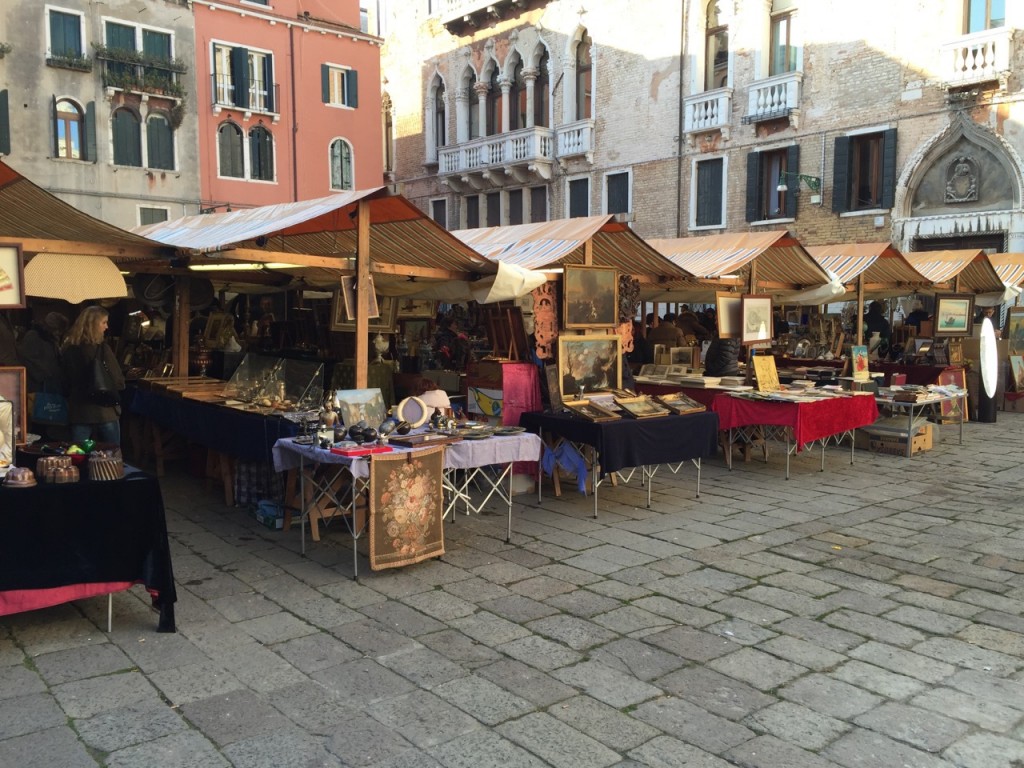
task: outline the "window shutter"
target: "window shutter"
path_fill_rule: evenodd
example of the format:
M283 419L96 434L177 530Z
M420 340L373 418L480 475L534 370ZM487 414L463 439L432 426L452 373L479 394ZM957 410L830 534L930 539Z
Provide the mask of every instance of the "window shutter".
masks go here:
M888 129L883 134L882 184L881 208L890 208L894 207L897 170L896 165L896 147L897 129Z
M65 38L64 25L64 14L51 10L49 15L50 25L50 51L52 55L57 56L64 53L64 42Z
M249 106L248 56L248 49L239 47L231 48L231 75L234 88L234 104L238 107L245 109Z
M785 212L788 217L795 217L797 212L797 205L799 185L799 179L796 179L796 183L790 183L787 178L787 189L785 203ZM786 157L786 170L795 173L799 173L800 168L799 161L800 148L798 144L787 148Z
M354 108L358 106L358 95L357 74L356 70L345 70L346 86L346 105Z
M11 139L9 115L9 91L5 89L0 91L0 155L8 156L11 152Z
M833 179L833 187L832 210L836 212L845 212L849 210L850 187L850 137L840 136L835 139Z
M326 104L330 102L330 67L325 64L321 64L321 86L322 102Z
M85 120L83 128L84 134L82 141L85 153L84 159L93 162L98 162L96 119L96 105L95 101L90 101L86 103L85 116Z
M275 112L275 85L273 81L273 56L268 54L263 60L263 77L267 93L266 100L266 108L268 112Z
M55 94L51 99L51 118L50 122L51 138L51 147L52 157L59 157L57 118L57 102Z
M761 208L761 152L752 152L747 154L746 194L746 222L762 220Z

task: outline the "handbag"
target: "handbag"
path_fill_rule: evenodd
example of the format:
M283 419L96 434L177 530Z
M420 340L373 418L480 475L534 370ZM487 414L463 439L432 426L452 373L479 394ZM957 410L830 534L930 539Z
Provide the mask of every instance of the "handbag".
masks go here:
M120 401L120 394L116 387L104 355L104 345L100 344L92 361L90 385L90 398L94 404L107 407L112 407L118 405Z
M48 392L44 390L36 392L32 412L32 422L40 424L59 426L66 426L69 422L69 412L68 401L62 394L55 392Z

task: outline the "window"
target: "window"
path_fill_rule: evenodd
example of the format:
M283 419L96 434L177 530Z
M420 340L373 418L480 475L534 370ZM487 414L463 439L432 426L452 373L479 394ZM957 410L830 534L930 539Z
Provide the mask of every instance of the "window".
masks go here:
M105 40L108 49L135 52L137 51L135 27L108 21L105 26ZM120 78L128 78L134 74L134 68L132 64L124 62L106 61L106 74L113 77L116 82Z
M435 91L434 102L434 133L435 147L440 148L445 146L447 142L446 137L446 122L445 89L443 83L439 83Z
M788 12L773 15L771 19L771 29L769 75L774 75L797 71L797 51L791 40L793 14Z
M747 154L746 221L758 221L796 217L796 196L799 190L799 180L795 178L787 178L783 175L788 172L797 173L799 168L799 147L795 145L784 149ZM785 178L787 190L778 191L779 181Z
M50 45L49 56L58 57L83 57L82 18L80 14L52 9L49 12L49 35Z
M500 226L501 204L501 192L491 192L486 195L486 226L491 227L495 227Z
M3 88L0 92L0 155L9 155L11 152L11 140L9 110L9 91Z
M877 132L837 137L835 142L833 210L837 212L884 209L891 208L895 200L896 164L896 128Z
M724 158L716 158L696 162L696 166L694 198L694 227L720 227L724 225Z
M431 200L431 217L436 223L445 228L447 228L447 201L444 199Z
M479 106L480 95L476 88L477 81L475 75L471 75L468 84L468 135L469 139L480 138L481 132Z
M274 181L273 137L265 127L257 125L249 130L250 165L250 178L255 180L268 181Z
M1006 0L965 0L966 4L965 33L972 33L1005 26L1005 12Z
M527 90L525 81L523 77L523 64L520 58L514 67L509 96L510 113L509 118L509 127L511 131L518 130L527 126Z
M568 187L569 193L569 218L582 217L590 216L589 184L589 178L577 178L569 181Z
M576 47L576 120L592 118L592 77L593 73L591 55L592 40L585 32Z
M369 15L367 7L360 7L360 31L366 33L369 29Z
M142 167L141 140L141 129L140 120L137 114L128 108L119 108L114 111L112 118L113 148L113 161L115 165Z
M73 102L65 99L57 101L55 105L55 137L56 141L55 154L56 158L71 159L84 159L83 144L84 123L82 110Z
M321 67L322 99L324 103L334 106L341 106L355 108L357 104L357 71L350 69L324 64Z
M705 40L705 91L728 86L728 73L729 39L728 26L720 23L720 13L718 0L712 0L707 6Z
M147 119L147 167L156 169L173 170L175 165L173 131L166 116L159 114L151 114Z
M480 224L480 212L479 197L474 195L464 198L466 211L466 228L479 228Z
M538 63L537 76L534 86L534 126L545 127L549 126L549 101L550 97L549 80L549 56L545 50Z
M273 80L273 54L249 50L243 47L215 43L213 47L213 78L215 98L218 104L259 112L274 113L276 103Z
M243 136L241 129L233 123L225 122L218 128L219 177L245 178Z
M548 220L547 205L547 188L543 186L538 187L534 187L530 189L530 219L531 223L543 222Z
M339 138L333 141L330 148L331 180L331 190L354 190L353 169L353 156L351 143Z
M498 79L498 71L496 65L492 70L489 81L489 87L486 96L486 135L490 136L500 133L502 129L502 96L501 89Z
M608 173L605 178L605 212L610 214L621 213L628 213L630 209L630 172Z
M142 29L142 52L146 58L152 60L169 61L173 59L171 34L147 29ZM143 67L143 75L146 83L158 87L168 87L174 80L174 74L164 67Z
M169 211L165 208L157 208L140 206L138 210L139 212L139 224L143 226L163 222L169 220Z
M523 223L523 191L519 189L508 191L508 225L517 225Z

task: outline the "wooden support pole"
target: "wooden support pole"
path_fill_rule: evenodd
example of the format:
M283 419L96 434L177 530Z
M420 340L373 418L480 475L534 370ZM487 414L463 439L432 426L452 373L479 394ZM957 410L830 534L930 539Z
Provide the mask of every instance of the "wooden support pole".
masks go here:
M191 298L190 294L191 280L190 276L177 276L175 280L175 298L173 324L173 337L172 356L171 360L175 376L189 376L189 331L191 308Z
M370 278L370 215L369 202L363 199L358 202L357 215L356 293L355 365L356 389L367 388L368 380L369 345L368 330L369 291L372 290Z
M856 336L856 345L863 345L864 321L864 275L862 271L858 278L857 303Z

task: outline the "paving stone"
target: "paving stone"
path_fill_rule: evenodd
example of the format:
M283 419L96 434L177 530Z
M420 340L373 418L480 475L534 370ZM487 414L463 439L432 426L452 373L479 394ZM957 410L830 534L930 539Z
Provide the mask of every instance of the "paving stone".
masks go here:
M838 739L822 751L822 756L848 768L894 768L894 766L912 766L912 768L953 768L954 765L939 757L893 740L882 734L868 730L857 728Z
M611 748L621 753L638 746L651 739L660 735L660 731L638 721L615 708L588 696L579 696L552 706L547 710L549 714Z
M251 592L244 593L208 600L207 604L214 608L229 621L236 622L274 614L282 610L281 606L261 593Z
M999 702L983 698L949 688L938 688L923 692L909 701L912 705L961 720L976 724L990 731L1007 732L1021 719L1021 712Z
M444 654L448 659L469 669L475 669L480 666L486 665L498 660L501 656L498 652L488 646L474 640L462 633L454 630L447 630L440 632L422 636L418 639L427 647Z
M549 675L512 660L504 660L482 668L477 671L480 676L529 701L540 707L547 707L559 701L569 698L577 693L573 688L562 683Z
M775 699L735 679L703 667L689 667L672 673L657 680L656 684L666 691L700 706L715 714L729 719L738 721L750 714L774 703Z
M347 766L370 766L404 754L414 747L412 743L390 726L362 712L350 712L343 722L334 728L332 735L326 741L325 747L332 754L336 756Z
M622 605L621 600L611 597L597 594L587 589L578 589L571 593L550 598L544 601L549 605L565 613L585 618L589 618L614 609Z
M407 604L422 613L441 621L446 621L453 618L471 615L478 609L474 604L442 590L434 590L429 592L418 593L408 596L404 600Z
M194 664L203 655L199 648L180 631L176 633L148 633L142 636L134 635L118 645L121 649L141 671L148 675L160 671L169 670ZM176 613L179 621L183 618L179 609Z
M566 647L562 644L536 635L531 635L499 646L497 650L510 657L545 671L550 671L576 663L582 658L581 654Z
M859 725L879 732L928 752L937 752L954 742L968 731L967 725L935 712L900 703L891 702L884 704L856 718L854 722Z
M881 698L847 683L819 674L811 674L785 686L779 692L779 696L787 700L803 705L813 711L841 719L848 719L867 711L883 702Z
M57 651L107 643L103 633L93 624L84 618L69 604L48 608L34 614L39 620L19 624L14 627L15 636L24 653L33 657Z
M1024 661L1002 653L987 650L953 638L932 638L914 646L914 652L962 667L993 672L997 674L1009 675L1024 665Z
M425 752L415 748L413 748L392 758L386 759L373 765L372 768L443 768L443 766L434 758Z
M494 647L531 634L530 630L515 623L485 611L481 611L473 615L452 620L450 625L481 643Z
M523 623L557 613L557 609L537 599L520 595L511 595L480 603L479 607L495 615L517 623ZM570 586L568 591L574 589Z
M758 732L766 732L785 742L793 744L804 749L817 752L849 730L850 726L843 721L815 711L795 703L784 701L752 713L742 723Z
M646 635L644 641L656 645L681 658L698 662L706 662L735 650L737 645L726 638L703 631L686 627L677 627L664 631Z
M971 625L969 621L958 617L945 615L931 610L909 606L902 606L884 615L885 619L917 628L931 634L951 635L956 633Z
M160 701L158 692L140 672L132 671L66 683L52 688L53 693L68 716L75 718L86 718L101 712L137 703L156 703Z
M45 654L36 657L33 661L40 674L50 686L72 681L129 670L134 667L133 662L117 647L111 644L103 644ZM0 690L6 687L0 671ZM0 692L0 697L6 695Z
M430 750L430 754L447 768L545 768L549 764L501 736L492 729L474 731L444 743Z
M87 719L76 720L75 729L84 743L94 749L104 752L112 752L136 744L153 740L188 729L189 725L180 715L165 704L146 703L108 711Z
M771 623L782 621L793 615L800 616L816 616L826 611L828 607L823 605L819 599L805 594L763 585L756 585L741 593L742 598L729 598L729 604L733 606L734 611L742 610L746 612L758 610L752 606L761 606L765 617ZM749 603L749 608L743 608L739 600ZM738 612L733 615L743 615ZM715 610L720 609L712 605Z
M492 682L476 675L471 675L441 684L434 689L434 693L486 725L493 726L528 713L536 708L534 704L504 689Z
M841 665L831 672L830 676L861 688L895 700L903 700L920 692L926 687L924 683L914 678L903 675L863 662L852 660Z
M265 645L277 643L316 632L316 628L288 612L281 612L243 621L238 621L235 625L261 643Z
M20 664L10 666L0 667L0 700L23 696L46 691L46 684L37 672Z
M652 590L644 586L638 586L621 582L611 578L610 579L593 583L588 585L588 589L599 594L622 601L634 601L652 594Z
M915 653L872 641L869 641L849 652L852 657L898 673L908 675L928 683L937 683L953 674L957 670L954 666Z
M776 633L750 622L739 619L727 619L705 628L707 632L720 635L738 644L750 646L759 644L777 636Z
M674 671L686 663L684 659L636 639L624 638L607 644L591 652L590 658L607 666L625 673L638 680L650 681Z
M269 692L266 696L266 700L298 726L312 734L328 736L334 733L340 724L355 714L354 708L347 707L333 694L320 684L312 681L309 681Z
M893 599L900 602L935 611L935 612L964 618L971 618L981 613L986 609L982 606L975 605L959 600L951 600L922 592L902 592L893 595Z
M316 672L312 677L338 698L342 704L360 707L388 698L405 694L414 688L410 682L371 659L359 659Z
M846 657L810 642L786 635L771 638L758 644L758 648L781 658L811 669L819 671L832 668L841 663Z
M773 736L768 735L755 738L728 751L726 757L745 767L754 768L836 768L836 764L817 755L785 742Z
M224 663L228 671L247 687L258 692L267 692L306 681L307 676L292 666L280 656L268 648L258 646L248 650L242 655L225 658Z
M365 654L374 656L412 649L420 646L416 640L370 619L343 624L330 630L333 635L348 645Z
M527 627L532 631L564 643L575 650L580 651L608 642L616 638L617 634L589 621L578 617L559 614L539 619L528 623Z
M230 764L203 735L196 731L184 731L141 744L128 747L113 753L106 758L106 768L153 768L157 765L161 768L230 768Z
M589 550L565 561L564 565L599 576L607 576L619 570L622 570L625 566L613 562L597 556Z
M361 654L330 635L321 632L305 636L274 645L273 650L296 668L307 674L358 658Z
M545 713L532 713L518 720L506 723L497 727L498 733L541 757L546 763L557 768L572 768L583 765L599 768L612 765L619 760L619 755L595 740Z
M387 598L382 594L359 582L347 578L343 580L319 587L319 591L352 609L356 609L377 603L384 602Z
M969 735L946 750L942 755L957 766L970 766L970 768L1015 768L1024 763L1024 747L1019 740L1012 740L1002 736L982 733L975 733Z
M752 648L743 648L733 653L708 661L708 666L726 675L746 682L761 690L771 690L796 677L807 672L807 668L780 659Z
M366 707L367 712L374 718L401 735L417 746L423 748L432 747L480 727L476 720L431 692L423 691L414 691L408 694L379 701Z
M627 605L594 617L593 622L619 634L627 634L654 629L664 629L675 624L662 616L647 611L635 605Z
M674 697L665 697L642 704L631 713L634 717L699 748L715 754L721 754L727 750L754 737L754 733L745 727L713 714L687 701Z
M172 704L178 705L242 689L244 685L236 676L221 666L211 661L204 661L199 663L151 674L148 678Z
M340 760L331 755L320 740L310 740L300 729L283 729L241 740L227 746L223 751L235 766L250 768L326 768L345 768Z
M552 673L556 679L580 689L595 699L619 709L634 705L662 694L662 689L634 679L630 676L596 661L586 661L574 666L561 669Z
M54 696L46 692L8 698L0 709L0 741L66 723L66 717Z
M918 631L890 621L861 613L845 610L838 610L823 618L826 623L864 636L877 641L903 647L909 647L924 640L925 636Z
M1024 684L1017 680L1007 680L986 672L969 670L959 672L944 682L951 687L981 698L997 701L1002 704L1020 710L1024 710Z
M201 730L203 734L221 746L285 726L288 721L275 709L253 692L245 690L230 693L186 704L181 708L184 715Z
M438 621L406 605L393 601L362 607L360 611L389 630L411 637L442 630L446 627Z
M987 649L1019 658L1024 656L1024 638L1019 633L1002 629L976 624L970 624L957 634L958 638L973 645L977 645Z
M646 768L728 768L733 765L703 750L680 741L669 736L660 736L633 750L628 754L638 762L631 761L617 764L623 768L632 768L636 766Z
M99 765L89 754L70 728L64 725L48 728L41 722L40 729L35 733L5 739L0 735L0 765L15 768L95 768Z
M647 611L667 618L678 624L693 627L704 627L723 619L722 614L676 601L665 597L653 596L634 601L633 605Z
M493 563L469 570L473 575L496 584L507 585L530 578L536 575L534 570L508 561L500 560Z

